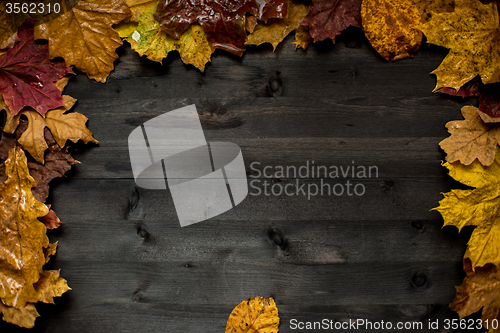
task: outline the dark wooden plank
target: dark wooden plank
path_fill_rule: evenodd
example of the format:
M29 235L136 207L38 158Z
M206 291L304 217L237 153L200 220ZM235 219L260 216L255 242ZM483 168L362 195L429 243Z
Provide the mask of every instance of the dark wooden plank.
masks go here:
M439 220L440 214L429 209L437 206L442 197L441 192L449 190L450 184L427 178L396 178L391 180L379 179L360 180L367 190L363 196L344 196L323 195L311 196L310 200L302 194L291 196L282 195L278 196L255 195L257 191L250 188L250 193L244 201L234 209L219 216L218 220L242 221L263 220L273 221L300 220L304 221L319 220L383 220L387 221L402 220ZM151 220L166 220L175 225L177 219L172 199L168 191L139 189L140 205L131 217L129 211L130 200L135 194L135 183L132 179L102 180L70 179L52 189L50 199L56 210L63 220L90 220L103 221L129 218ZM299 188L303 183L307 190L308 184L319 184L318 180L299 179ZM329 180L328 183L335 184L345 180ZM296 186L295 180L283 180L282 185L289 181Z

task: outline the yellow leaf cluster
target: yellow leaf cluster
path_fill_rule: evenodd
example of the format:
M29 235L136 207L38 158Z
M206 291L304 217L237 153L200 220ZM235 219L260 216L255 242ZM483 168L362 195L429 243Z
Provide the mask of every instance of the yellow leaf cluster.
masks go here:
M490 263L496 266L500 265L500 223L500 157L498 153L490 166L484 166L476 160L469 165L464 165L457 163L445 163L444 166L448 168L450 176L461 183L476 188L472 190L453 190L444 194L444 198L440 202L440 206L434 209L440 212L444 220L444 226L452 225L461 230L466 226L476 226L468 243L468 257L471 262L472 270Z
M62 15L43 24L37 25L35 29L35 39L47 39L49 43L49 53L51 58L62 57L65 61L67 66L73 65L78 69L86 73L88 77L104 83L114 67L113 63L119 57L114 50L123 44L118 34L111 26L128 18L131 14L129 8L123 0L103 0L85 1L81 0L73 7Z
M0 95L0 109L6 110L7 119L3 129L4 132L11 134L15 132L19 124L20 117L24 115L29 121L28 127L22 134L18 141L27 152L39 163L44 164L44 158L45 152L48 147L45 137L44 130L47 126L51 132L58 145L62 148L66 145L67 140L74 142L81 140L85 143L91 142L96 143L98 141L93 138L92 133L86 126L88 118L78 112L67 113L73 106L77 100L67 95L62 96L64 104L63 107L48 111L44 117L37 112L31 109L25 109L16 116L12 116L11 113ZM56 83L57 87L62 91L70 78L64 77Z
M6 181L0 185L0 221L4 236L0 238L0 311L3 315L4 320L20 326L29 328L34 326L34 322L38 314L33 304L37 302L53 303L53 297L61 296L65 292L70 289L64 279L59 276L59 271L43 271L42 267L47 261L49 255L55 253L55 244L50 244L46 235L46 226L37 219L44 216L49 212L47 206L39 202L33 197L31 189L36 186L34 179L30 176L26 158L24 152L19 148L12 147L9 152L9 156L5 163ZM48 253L43 253L46 248Z
M173 38L160 29L159 23L155 20L153 16L156 11L158 0L126 0L132 14L131 22L118 25L116 29L122 38L124 38L139 55L144 56L151 60L161 63L171 51L178 51L184 64L191 64L203 72L205 67L206 63L210 62L211 55L213 51L202 28L198 25L192 25L177 39Z
M300 27L300 24L308 14L309 8L302 3L296 2L289 0L287 6L288 9L286 18L282 19L269 19L267 23L259 22L248 36L248 39L245 45L259 45L265 43L269 43L273 45L273 50L275 50L278 44L291 32ZM310 41L306 43L307 36L302 29L302 35L299 35L297 47L301 47L306 48Z

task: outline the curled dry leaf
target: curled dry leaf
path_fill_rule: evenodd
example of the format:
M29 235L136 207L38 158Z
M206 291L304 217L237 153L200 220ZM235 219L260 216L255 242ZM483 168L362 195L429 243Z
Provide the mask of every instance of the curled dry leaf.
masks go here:
M47 229L55 229L59 227L62 223L58 217L57 217L55 212L51 209L50 210L51 205L46 205L49 210L49 212L45 216L38 218L45 225Z
M44 116L48 110L63 106L60 90L56 87L55 82L65 75L73 71L66 67L63 61L51 62L49 58L48 46L35 43L33 36L33 22L30 21L22 25L19 31L19 42L0 56L0 92L3 96L5 103L13 116L17 115L23 108L29 106Z
M363 28L366 36L375 50L383 57L387 60L398 60L413 57L418 50L422 40L422 32L416 28L421 24L421 15L412 0L363 0L361 7L361 12Z
M244 45L247 36L245 32L245 17L246 13L250 13L266 23L269 18L284 18L287 14L286 0L225 0L201 2L194 0L160 0L154 17L159 22L161 27L167 34L176 39L180 38L183 32L185 32L191 24L198 22L202 27L207 36L208 41L212 49L219 48L240 56L244 53Z
M489 326L489 333L497 332L493 327L494 320L499 320L500 306L500 272L497 266L491 265L476 268L475 272L468 274L461 285L456 288L456 297L450 305L450 309L457 312L461 319L482 309L482 317L483 323L488 320ZM468 259L463 260L467 261Z
M437 69L431 72L437 76L437 83L435 91L446 86L457 90L478 75L484 84L500 82L500 36L499 15L497 5L492 3L484 5L478 0L455 0L455 12L435 14L429 21L420 27L430 43L446 47L451 50Z
M309 32L315 41L321 41L330 38L334 43L336 38L340 35L342 31L350 26L361 27L361 15L360 13L362 0L337 0L333 1L329 0L312 0L312 4L310 5L308 14L306 17L300 24L309 27Z
M115 28L125 40L130 43L132 48L140 55L161 63L163 59L167 57L168 53L172 51L178 51L184 63L193 65L203 72L207 62L209 62L213 51L202 28L197 25L192 25L181 35L179 39L174 39L159 28L159 24L153 17L158 4L158 0L126 0L132 12L132 22L121 24Z
M234 308L228 319L225 332L230 333L277 333L280 319L279 318L278 310L273 298L259 296L255 296L244 301Z
M489 166L494 162L498 144L500 144L500 124L485 124L478 114L478 108L471 106L466 106L462 108L462 114L465 120L447 122L446 127L451 136L440 142L440 147L447 153L446 160L451 163L458 161L467 166L477 159L482 165Z
M246 30L250 33L252 33L257 25L258 23L258 21L256 17L252 15L248 15L246 18L245 24Z
M500 262L500 249L498 245L500 237L500 154L496 154L495 161L489 166L483 166L477 160L467 166L457 163L445 163L444 166L448 168L450 176L462 183L476 189L470 190L452 190L445 194L438 207L434 209L440 212L444 220L444 226L452 225L457 227L459 231L466 226L476 226L468 243L468 257L471 262L471 267L473 271L478 267L482 267L489 263L499 266Z
M500 83L489 84L485 85L477 78L474 79L463 86L457 91L454 89L446 87L438 90L438 92L445 93L451 95L464 97L477 96L479 97L479 114L485 123L493 123L500 122Z
M275 50L278 44L290 33L299 27L300 22L302 22L308 12L308 6L301 3L288 0L288 13L286 18L282 19L269 19L267 23L262 22L257 25L252 33L248 35L247 45L259 45L267 42L273 44L273 50Z
M119 58L114 50L123 44L118 34L111 26L117 24L132 15L124 0L96 0L89 2L83 0L62 15L48 22L38 25L35 30L35 39L48 39L50 58L62 57L68 66L73 65L78 69L86 73L88 77L99 82L105 82L114 66L114 61Z
M295 44L295 49L301 48L305 50L307 47L313 40L312 36L310 35L308 31L308 27L307 27L300 25L295 31L295 41L292 43Z

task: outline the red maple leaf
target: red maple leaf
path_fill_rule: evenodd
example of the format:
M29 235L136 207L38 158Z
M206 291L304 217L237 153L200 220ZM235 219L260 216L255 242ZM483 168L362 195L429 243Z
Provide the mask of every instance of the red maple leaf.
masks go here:
M301 25L309 26L309 32L314 39L314 41L321 41L330 38L335 42L336 37L340 35L342 31L352 25L352 26L361 27L361 6L362 0L313 0L309 8L309 12L305 19L301 22Z
M483 84L479 78L475 78L460 88L458 92L455 89L446 87L438 90L440 92L455 96L466 97L476 96L479 97L479 110L493 118L500 119L500 83L488 84Z
M265 22L270 18L282 18L286 17L287 11L287 5L286 0L161 0L158 5L155 15L155 19L159 22L161 27L166 33L175 38L179 38L184 31L193 23L198 22L203 28L207 36L209 42L213 48L220 48L240 56L242 55L247 37L245 30L245 13L250 13Z
M49 56L48 45L36 44L33 35L33 21L29 20L20 27L18 34L19 41L15 46L7 50L4 54L0 56L0 91L13 116L17 115L21 109L29 105L43 116L48 110L57 108L64 105L63 101L61 97L61 92L54 83L60 78L69 73L73 73L71 68L67 68L63 61L50 61Z

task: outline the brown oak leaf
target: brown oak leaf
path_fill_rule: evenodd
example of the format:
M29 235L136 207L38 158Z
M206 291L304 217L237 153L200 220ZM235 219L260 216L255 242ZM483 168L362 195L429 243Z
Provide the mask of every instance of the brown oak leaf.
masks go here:
M88 77L99 82L104 82L114 67L114 61L119 58L114 50L123 44L118 34L111 26L117 24L131 16L130 10L123 0L97 0L89 2L82 0L63 15L43 24L38 25L35 30L35 39L48 39L50 58L62 57L68 66L73 65L78 69L86 73Z
M35 43L33 36L33 21L28 21L20 27L18 35L19 41L15 46L7 50L4 54L0 56L0 92L12 115L17 115L24 107L29 106L44 116L48 110L57 108L64 105L61 97L61 91L56 87L55 82L65 75L72 72L71 68L66 68L63 61L51 62L49 58L48 46Z
M309 26L309 32L315 41L321 41L330 38L335 42L336 37L340 35L342 31L350 26L361 27L361 15L360 13L362 0L312 0L312 3L309 8L309 12L305 19L301 22L301 25Z
M241 56L244 50L244 45L247 38L245 31L245 17L246 13L250 13L266 23L269 18L284 18L287 14L286 0L220 0L216 1L198 0L160 0L154 17L159 22L162 29L169 35L178 40L184 31L186 31L191 24L198 22L202 27L212 48L219 48Z

